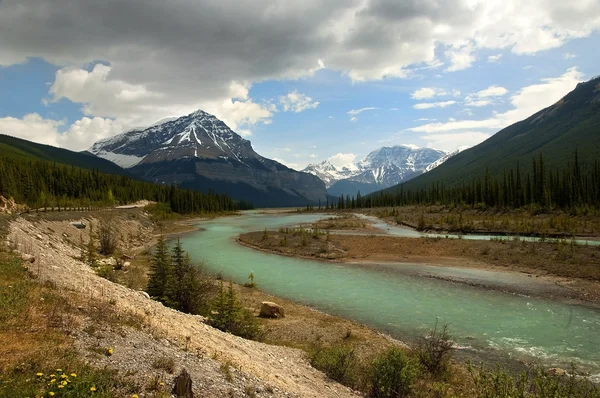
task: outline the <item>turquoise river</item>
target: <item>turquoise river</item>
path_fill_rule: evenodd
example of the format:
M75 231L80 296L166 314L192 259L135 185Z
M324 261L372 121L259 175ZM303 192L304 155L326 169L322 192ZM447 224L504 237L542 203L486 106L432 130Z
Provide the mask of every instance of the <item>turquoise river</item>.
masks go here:
M423 267L415 264L364 264L332 263L292 258L265 253L241 246L235 240L240 233L295 225L314 221L325 216L312 214L261 214L257 212L247 212L240 216L198 222L199 230L182 236L182 243L194 262L203 262L205 270L214 273L220 272L226 278L242 284L253 271L260 288L265 292L305 304L325 312L355 320L383 331L401 340L409 341L426 333L436 321L447 322L458 345L464 349L488 358L506 358L538 361L549 366L567 366L571 361L597 378L600 373L600 311L593 308L557 300L549 300L485 289L424 276L417 272L402 272ZM446 268L442 272L497 282L504 277L509 284L515 275L496 272Z

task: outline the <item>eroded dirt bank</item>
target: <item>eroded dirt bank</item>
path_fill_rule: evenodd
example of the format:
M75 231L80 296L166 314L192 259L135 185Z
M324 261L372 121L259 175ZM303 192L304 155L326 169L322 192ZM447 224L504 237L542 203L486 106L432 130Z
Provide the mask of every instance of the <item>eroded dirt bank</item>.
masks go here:
M30 266L30 271L42 281L49 281L65 291L98 303L98 307L108 305L121 313L137 317L142 328L110 328L108 323L93 324L86 319L73 330L72 337L80 351L93 365L105 365L148 379L160 372L151 365L158 358L165 357L174 358L177 371L184 366L190 372L197 397L248 396L251 392L259 396L334 397L358 396L349 389L331 381L309 365L305 354L301 350L250 341L216 330L204 324L201 317L180 313L146 297L143 293L109 281L97 275L89 266L78 260L80 253L80 241L87 241L88 229L80 230L71 225L71 221L80 221L81 215L70 216L63 215L60 220L50 221L19 218L11 223L8 243L20 251L34 256L35 260ZM153 238L154 226L142 213L136 213L135 217L117 219L118 230L127 237L127 244L132 252L149 246ZM98 355L98 347L113 347L115 353L110 356ZM168 379L175 375L162 375ZM87 222L95 222L90 218Z

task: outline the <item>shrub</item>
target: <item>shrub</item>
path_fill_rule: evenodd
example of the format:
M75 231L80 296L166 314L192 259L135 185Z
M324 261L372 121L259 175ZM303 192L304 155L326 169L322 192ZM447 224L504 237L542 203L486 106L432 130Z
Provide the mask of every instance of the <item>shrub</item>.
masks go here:
M398 348L391 348L373 360L371 368L371 396L375 398L396 398L408 396L412 391L413 385L419 374L419 368L417 362L408 358L404 352Z
M106 256L112 255L115 251L117 247L118 240L117 239L117 234L115 228L111 225L110 221L103 221L100 225L98 233L98 238L100 247L99 248L100 253Z
M442 376L447 372L454 343L451 340L451 336L448 328L448 324L445 324L439 329L437 320L434 327L428 335L419 342L417 353L418 358L420 363L428 372L437 377Z
M158 359L154 360L152 366L156 369L160 369L165 371L171 374L174 373L175 367L175 362L172 358L164 356L165 357L156 358Z
M331 347L317 349L315 353L310 357L310 362L313 367L325 373L331 379L346 385L352 386L356 383L357 367L357 359L354 348L348 345L336 345Z

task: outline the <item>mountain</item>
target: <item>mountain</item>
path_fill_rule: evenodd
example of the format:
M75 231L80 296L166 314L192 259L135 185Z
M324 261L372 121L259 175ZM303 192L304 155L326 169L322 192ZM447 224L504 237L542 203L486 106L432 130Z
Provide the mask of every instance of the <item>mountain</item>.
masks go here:
M347 195L354 195L359 191L365 194L403 182L420 175L427 167L443 158L449 156L446 152L428 148L420 148L399 145L401 146L383 147L372 152L364 159L340 170L327 161L316 164L311 164L302 171L315 175L324 181L328 189L329 194L334 196Z
M487 168L491 176L501 176L504 170L517 167L517 161L522 169L531 169L532 158L542 154L547 168L560 169L573 162L576 149L580 162L593 166L593 162L600 157L600 76L587 82L578 84L575 89L551 106L540 111L526 119L505 128L477 146L463 151L427 173L404 184L405 189L430 187L434 182L442 182L447 187L456 186L482 176ZM391 191L399 188L394 186Z
M42 160L74 166L86 169L95 169L110 174L122 175L131 177L133 176L130 172L107 160L99 158L87 152L75 152L68 150L47 145L40 144L14 137L0 134L0 154L7 157L22 159L33 159Z
M456 149L456 150L449 152L436 161L427 166L423 171L423 173L426 173L434 169L442 164L454 156L467 149L471 147L467 146L461 146Z
M250 201L255 205L263 207L286 206L301 206L326 200L327 193L324 183L313 175L293 170L275 161L262 157L254 151L249 141L242 138L216 117L200 110L188 115L173 119L167 119L149 127L130 131L95 143L88 151L99 157L109 160L126 168L130 172L146 180L166 184L172 183L184 188L224 193L235 199Z

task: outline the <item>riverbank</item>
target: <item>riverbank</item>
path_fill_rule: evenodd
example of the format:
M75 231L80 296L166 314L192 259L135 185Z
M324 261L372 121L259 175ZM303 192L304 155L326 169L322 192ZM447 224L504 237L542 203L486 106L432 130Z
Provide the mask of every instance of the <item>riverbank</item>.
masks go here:
M576 245L569 241L555 242L531 242L515 239L486 241L437 238L413 238L373 235L359 236L335 234L335 230L347 230L336 226L337 222L343 225L357 225L348 217L342 217L339 221L331 219L325 222L332 224L331 229L281 229L277 231L258 231L239 235L238 242L254 249L287 256L328 261L363 264L400 263L430 265L427 271L422 267L421 272L429 276L456 282L470 284L485 288L542 297L580 300L600 306L600 251L599 247ZM529 278L530 282L498 284L480 282L467 278L456 278L434 269L437 267L476 269L506 274L515 273L521 278ZM358 227L355 231L364 232L372 229ZM405 272L415 273L414 269L405 268ZM323 221L309 227L323 226Z
M560 211L543 211L539 209L483 209L455 206L399 206L399 207L356 209L328 209L327 213L333 215L346 215L357 213L376 217L392 225L399 225L427 232L446 234L477 234L507 236L530 236L568 238L576 236L586 239L600 240L600 214L571 214Z

